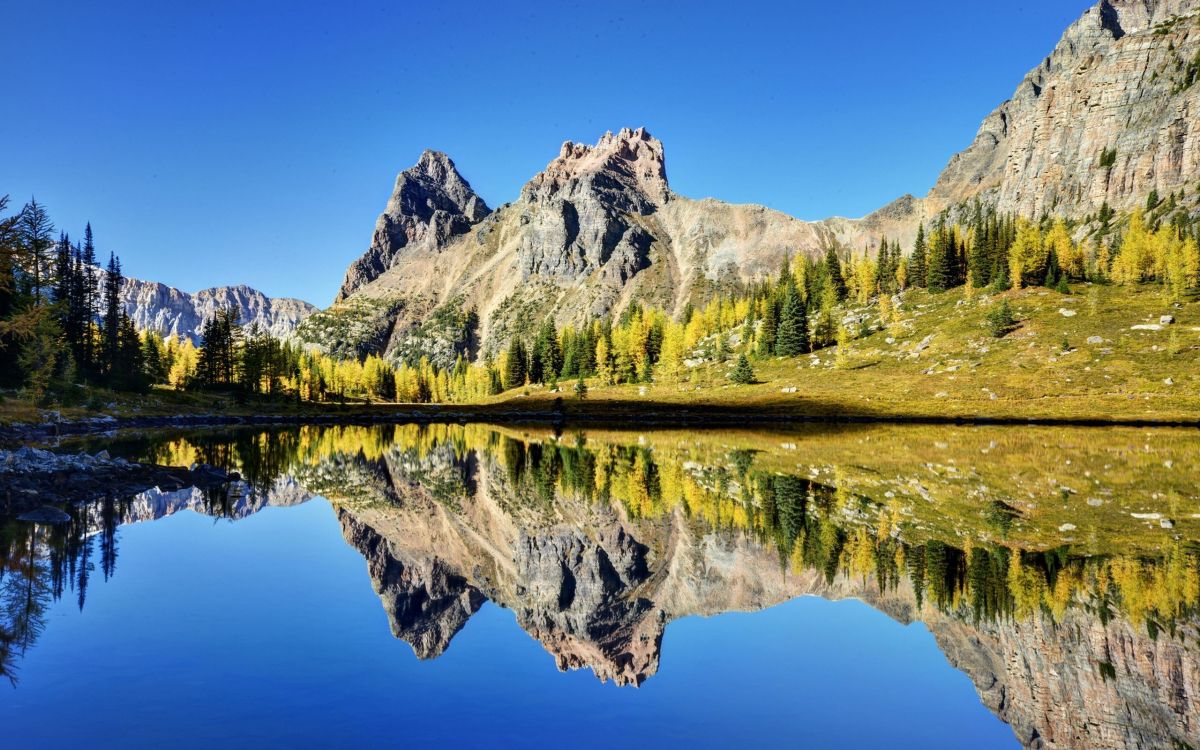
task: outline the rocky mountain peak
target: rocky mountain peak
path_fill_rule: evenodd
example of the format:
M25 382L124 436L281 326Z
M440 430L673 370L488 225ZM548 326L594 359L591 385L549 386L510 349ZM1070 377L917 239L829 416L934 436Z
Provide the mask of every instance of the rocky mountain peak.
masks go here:
M415 165L399 174L385 210L378 218L371 244L366 253L350 266L338 296L339 301L376 278L395 264L403 252L438 251L452 238L465 233L491 212L484 200L478 196L447 155L439 151L425 150Z
M567 141L562 144L558 157L524 186L521 195L522 201L544 204L560 199L570 200L580 196L593 195L620 210L646 214L668 201L670 194L666 173L663 144L643 127L633 130L625 127L616 133L606 132L595 145Z

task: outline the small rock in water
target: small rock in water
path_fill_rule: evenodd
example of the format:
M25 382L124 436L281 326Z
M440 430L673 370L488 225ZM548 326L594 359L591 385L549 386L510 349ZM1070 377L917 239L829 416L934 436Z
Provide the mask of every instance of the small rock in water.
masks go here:
M70 522L70 516L66 513L59 509L48 506L45 506L29 511L18 516L18 520L40 524L54 525L66 523Z

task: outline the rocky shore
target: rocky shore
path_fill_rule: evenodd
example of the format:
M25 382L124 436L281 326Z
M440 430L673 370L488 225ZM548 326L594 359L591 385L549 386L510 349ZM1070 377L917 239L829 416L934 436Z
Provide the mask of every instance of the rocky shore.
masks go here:
M0 514L19 515L22 519L42 523L51 523L62 514L50 506L97 500L101 498L129 496L153 488L169 491L192 487L208 488L239 480L240 476L206 464L197 464L190 467L174 467L131 462L119 457L111 457L105 450L93 455L86 453L60 453L29 447L0 451Z

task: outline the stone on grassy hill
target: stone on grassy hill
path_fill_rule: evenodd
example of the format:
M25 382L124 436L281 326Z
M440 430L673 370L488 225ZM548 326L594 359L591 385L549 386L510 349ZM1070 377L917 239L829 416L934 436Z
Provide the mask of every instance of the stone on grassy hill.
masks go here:
M1160 325L1170 325L1175 323L1175 317L1172 315L1166 314L1168 315L1161 315L1159 321Z
M1131 326L1131 330L1150 331L1159 331L1163 329L1162 324L1138 324Z
M1091 345L1096 345L1104 343L1103 337L1094 335L1087 338L1086 342Z
M1065 317L1073 317L1077 315L1077 311L1065 308L1059 308L1058 313Z

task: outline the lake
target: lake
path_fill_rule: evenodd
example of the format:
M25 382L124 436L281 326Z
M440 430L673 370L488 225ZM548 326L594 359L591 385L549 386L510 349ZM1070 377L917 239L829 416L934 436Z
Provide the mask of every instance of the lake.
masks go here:
M220 485L116 494L98 485L90 502L65 505L70 522L44 526L4 517L0 540L0 720L7 745L49 747L366 747L415 746L1093 748L1200 746L1200 434L1194 430L1020 427L811 426L790 431L557 429L468 424L175 431L81 439L56 446L173 466L206 463L238 475Z

